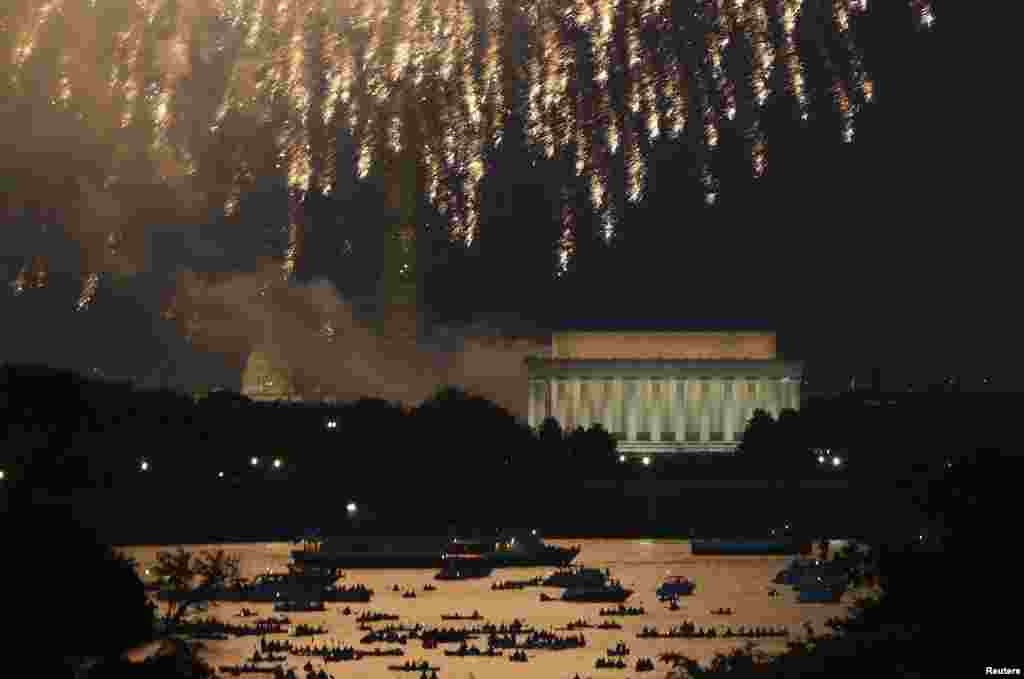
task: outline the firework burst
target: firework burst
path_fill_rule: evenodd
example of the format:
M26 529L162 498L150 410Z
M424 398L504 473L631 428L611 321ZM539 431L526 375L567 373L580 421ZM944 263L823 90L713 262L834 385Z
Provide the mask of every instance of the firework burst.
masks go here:
M471 245L480 233L480 191L491 151L503 144L508 113L522 111L529 144L541 158L565 159L584 189L605 240L613 240L618 200L642 201L651 149L682 135L703 145L702 176L708 205L718 201L718 183L708 168L724 127L731 127L746 140L753 177L768 173L769 145L759 117L770 99L791 98L800 116L807 118L811 94L803 68L810 57L823 62L845 142L855 141L858 111L875 100L876 90L855 39L857 22L870 11L868 0L702 0L690 5L664 0L246 0L134 0L113 21L106 18L104 2L22 1L1 26L11 53L4 56L19 83L30 81L49 26L61 17L79 37L57 46L50 104L87 116L101 129L145 128L148 154L162 179L175 181L207 172L206 150L233 125L246 124L272 137L278 168L291 194L282 269L290 277L302 256L301 195L316 191L329 192L339 176L368 179L380 159L401 152L406 133L394 101L409 100L423 124L418 160L425 169L425 196L448 218L452 237ZM257 162L240 152L231 181L215 193L226 213L234 214ZM566 192L558 266L566 271L577 241L574 192ZM840 49L828 54L801 54L804 30L822 30ZM908 9L920 30L933 29L937 21L930 1L910 0ZM11 285L16 293L33 287L41 265L25 264ZM99 273L84 281L79 308L87 308L94 296ZM352 154L335 154L336 137L342 133L353 143ZM814 11L814 29L800 25L805 14ZM115 164L106 169L112 178L124 170Z

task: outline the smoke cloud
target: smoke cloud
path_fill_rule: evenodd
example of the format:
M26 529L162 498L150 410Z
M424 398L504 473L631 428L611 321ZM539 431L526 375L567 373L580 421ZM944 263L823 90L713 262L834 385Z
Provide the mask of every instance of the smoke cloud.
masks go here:
M524 357L543 348L537 341L499 339L500 333L492 329L449 333L450 347L444 348L378 335L357 317L352 307L328 281L320 280L304 285L282 281L280 267L269 261L260 271L234 275L212 285L190 272L180 276L180 291L191 311L203 317L201 334L192 340L207 350L229 353L260 350L274 366L286 368L297 384L317 383L325 392L347 401L369 396L414 406L433 395L442 386L451 385L491 400L519 416L525 416L527 382Z

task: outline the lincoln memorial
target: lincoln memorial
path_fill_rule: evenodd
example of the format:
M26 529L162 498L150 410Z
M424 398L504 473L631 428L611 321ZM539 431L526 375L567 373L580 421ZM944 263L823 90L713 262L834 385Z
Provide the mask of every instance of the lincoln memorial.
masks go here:
M701 453L734 452L755 409L763 409L776 417L783 408L799 409L803 364L776 358L776 334L769 332L567 332L553 334L549 353L528 358L528 423L536 429L549 415L557 420L565 432L599 423L618 439L618 450L625 454Z

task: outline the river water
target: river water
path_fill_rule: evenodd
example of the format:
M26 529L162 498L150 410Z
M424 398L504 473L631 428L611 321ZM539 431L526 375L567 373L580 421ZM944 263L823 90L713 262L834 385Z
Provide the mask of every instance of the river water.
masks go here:
M514 663L505 657L456 658L443 656L443 649L455 650L455 644L425 651L415 639L404 646L405 656L326 664L326 671L335 677L417 679L419 674L390 672L385 666L414 659L440 667L440 678L512 679L526 671L533 676L562 679L610 674L620 677L634 677L636 659L671 652L682 653L706 664L716 655L744 645L749 640L661 639L636 639L642 626L657 626L660 632L688 620L702 627L744 626L787 627L791 639L805 636L805 622L821 633L829 617L846 615L847 606L868 590L850 590L839 604L798 604L793 589L772 584L772 578L793 558L782 556L694 556L687 541L591 539L547 541L564 546L579 544L583 548L575 563L605 569L635 592L625 605L645 608L646 615L614 618L623 625L623 630L582 630L588 645L583 649L560 651L529 651L529 663ZM490 585L496 581L527 579L550 572L550 568L497 569L491 578L462 581L435 581L433 570L349 570L339 585L362 584L376 591L369 604L328 604L326 612L287 614L291 622L325 626L329 633L315 640L370 650L392 648L394 644L361 645L356 615L368 609L402 616L397 624L459 627L479 624L471 622L441 622L441 614L470 614L477 609L488 623L501 624L518 618L531 627L550 630L581 618L595 625L602 621L598 610L612 605L538 601L542 591L556 597L562 592L552 587L493 592ZM241 558L242 575L251 578L268 570L283 572L294 544L286 543L183 545L193 553L222 547ZM206 659L213 666L238 664L252 655L257 636L207 642ZM655 589L667 575L685 575L697 582L696 594L680 599L681 609L673 612L657 600ZM219 603L200 615L241 624L255 619L236 617L243 605L258 612L261 618L272 614L272 604ZM594 662L620 640L631 648L626 670L595 670ZM157 552L170 547L123 547L142 569L155 562ZM786 649L786 638L753 641L759 649L775 654ZM307 659L291 655L285 667L294 667L300 677ZM396 583L402 591L415 588L418 598L407 600L391 590ZM711 609L732 608L733 616L714 616ZM662 676L670 666L656 661L655 676ZM438 587L433 593L422 591L427 582ZM354 615L344 617L339 611L349 605ZM782 596L769 597L768 589L778 588ZM487 641L480 639L469 642L484 649ZM316 670L322 662L312 657Z

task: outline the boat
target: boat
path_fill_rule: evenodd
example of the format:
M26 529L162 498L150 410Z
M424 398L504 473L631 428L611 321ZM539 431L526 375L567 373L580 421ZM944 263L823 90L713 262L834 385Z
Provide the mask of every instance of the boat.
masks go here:
M483 561L454 560L450 562L435 575L435 579L440 580L452 580L475 579L489 577L493 572L493 568L490 564Z
M813 588L804 588L799 591L797 601L800 603L839 603L843 594L845 589L841 587L836 587L824 586Z
M565 566L572 562L580 551L579 547L566 548L545 544L535 529L478 539L439 537L367 537L329 538L320 545L307 543L300 549L292 550L291 557L296 564L304 567L339 568L413 568L422 569L443 567L443 554L476 554L490 558L494 567L518 567Z
M807 553L810 549L812 543L791 538L771 539L736 539L732 540L718 539L700 539L691 541L691 550L694 555L775 555L779 554L786 555Z
M850 579L848 575L843 573L830 573L824 572L817 572L807 573L798 577L795 581L791 583L794 589L798 591L823 587L837 587L846 588L849 584Z
M570 588L564 591L560 600L570 602L592 602L596 603L611 602L625 602L632 594L634 590L624 588L619 583Z
M488 555L496 567L535 567L540 566L563 567L569 565L578 555L581 549L578 545L568 548L545 544L535 528L531 530L503 535L494 541L495 549Z
M789 585L793 585L800 576L821 569L823 562L815 559L798 559L793 560L788 566L777 574L773 580L773 584Z
M599 587L605 584L609 576L609 572L594 568L588 568L581 565L560 568L547 576L542 582L542 586L567 588L595 586Z
M805 587L812 587L818 583L823 583L836 586L844 586L848 585L854 567L846 560L823 561L819 560L796 560L789 566L778 573L772 583L792 586L797 589Z
M687 596L692 594L696 588L696 584L684 576L672 576L663 582L656 591L659 598L672 598L678 596Z
M424 660L419 663L408 662L402 665L388 665L387 669L391 671L408 672L436 672L440 670L440 667L429 665L427 661Z
M493 572L494 565L488 556L470 553L460 552L455 554L447 553L442 554L442 566L440 571L435 575L435 579L442 580L456 580L489 577Z
M469 615L453 614L448 615L444 614L440 616L443 621L479 621L485 619L478 611L474 611L474 613Z
M273 612L321 612L325 611L325 607L323 601L294 601L282 600L274 603L273 608Z

